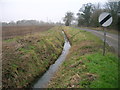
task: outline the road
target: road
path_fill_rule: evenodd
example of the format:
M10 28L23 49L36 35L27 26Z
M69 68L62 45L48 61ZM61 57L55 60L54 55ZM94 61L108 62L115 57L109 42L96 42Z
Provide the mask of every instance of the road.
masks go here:
M108 45L113 47L117 55L118 53L118 35L117 34L113 34L106 32L106 41L108 44ZM92 30L90 29L80 28L78 29L84 30L90 32L99 37L103 40L104 40L104 33L101 31ZM119 54L120 56L120 53Z

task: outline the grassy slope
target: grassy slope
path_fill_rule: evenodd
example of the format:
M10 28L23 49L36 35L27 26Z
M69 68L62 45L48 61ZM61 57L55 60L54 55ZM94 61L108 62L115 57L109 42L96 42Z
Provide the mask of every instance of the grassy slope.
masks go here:
M2 57L3 61L3 77L2 75L3 81L3 87L8 88L17 88L26 87L32 82L33 82L36 77L42 75L48 68L51 64L55 62L55 61L61 53L64 41L64 38L60 30L58 30L58 27L55 27L50 30L31 35L27 35L23 37L17 37L12 39L4 40L3 43L3 53Z
M51 81L51 82L48 86L49 88L53 87L51 88L114 88L118 87L118 69L117 58L114 54L109 51L111 51L109 47L107 45L107 53L104 57L102 54L102 46L103 44L101 40L97 37L88 32L81 30L68 27L64 27L64 29L70 40L72 44L72 46L68 55L65 62L62 65L56 74Z

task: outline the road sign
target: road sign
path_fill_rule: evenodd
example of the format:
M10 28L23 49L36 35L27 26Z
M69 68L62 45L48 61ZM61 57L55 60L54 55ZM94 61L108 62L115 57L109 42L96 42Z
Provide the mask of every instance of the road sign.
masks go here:
M109 26L112 22L112 18L110 14L111 13L103 12L104 13L100 14L99 19L99 23L104 27L105 27ZM104 42L103 51L103 55L105 55L105 50L106 38L106 30L105 29L107 28L104 28Z
M104 27L105 27L109 26L112 22L112 18L110 14L111 13L103 12L104 13L100 14L99 19L99 23Z

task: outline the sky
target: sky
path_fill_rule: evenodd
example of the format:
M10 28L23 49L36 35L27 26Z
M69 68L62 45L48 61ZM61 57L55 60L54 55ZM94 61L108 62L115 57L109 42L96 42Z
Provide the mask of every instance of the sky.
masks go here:
M93 4L100 2L99 3L103 4L109 0L0 0L0 21L5 22L15 21L20 20L36 20L40 21L41 20L47 22L48 20L48 22L52 21L53 22L57 22L62 21L62 18L66 15L64 14L68 11L70 11L76 14L82 6L82 4L90 3L94 3Z

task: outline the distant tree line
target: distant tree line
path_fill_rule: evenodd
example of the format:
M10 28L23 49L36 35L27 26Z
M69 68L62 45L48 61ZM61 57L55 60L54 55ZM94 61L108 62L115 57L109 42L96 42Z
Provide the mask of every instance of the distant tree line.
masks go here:
M2 26L21 26L34 25L54 25L56 23L50 22L50 23L42 21L32 20L21 20L14 22L15 21L8 22L10 23L4 22L2 22Z
M99 15L103 12L109 12L111 15L113 19L113 21L110 27L111 28L117 29L116 28L118 24L117 25L118 20L117 22L118 18L118 10L120 10L119 6L120 4L120 2L108 2L103 6L102 6L98 3L99 4L94 4L90 3L84 4L82 6L77 14L77 17L78 18L74 19L74 13L72 12L67 12L65 16L63 21L64 21L66 26L69 26L73 20L76 20L77 21L77 25L79 26L90 27L99 27L100 25L98 21L98 19Z

